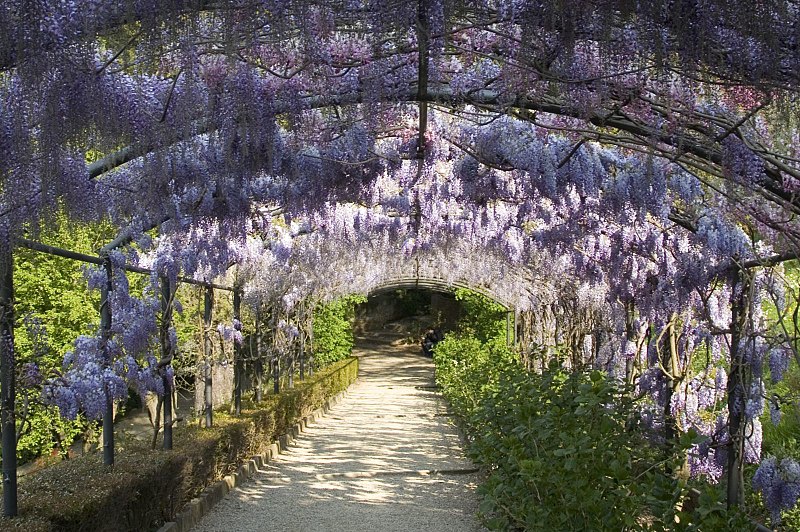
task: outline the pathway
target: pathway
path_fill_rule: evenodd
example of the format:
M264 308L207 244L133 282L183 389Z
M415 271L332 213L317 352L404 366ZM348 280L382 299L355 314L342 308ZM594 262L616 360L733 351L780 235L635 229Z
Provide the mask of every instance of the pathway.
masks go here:
M460 437L447 412L446 405L433 388L433 364L420 355L418 346L403 347L374 343L355 350L360 357L360 376L345 399L303 433L289 450L256 474L253 479L224 498L194 530L200 532L288 530L293 531L419 531L464 532L482 530L475 517L478 501L474 489L479 477L474 467L463 455Z

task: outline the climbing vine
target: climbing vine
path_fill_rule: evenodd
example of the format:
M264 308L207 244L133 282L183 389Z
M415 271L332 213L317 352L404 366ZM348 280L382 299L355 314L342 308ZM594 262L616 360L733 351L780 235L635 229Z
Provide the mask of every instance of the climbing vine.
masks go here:
M668 444L693 431L706 437L686 452L692 476L726 486L729 506L745 503L744 471L762 460L763 413L792 410L780 394L767 394L764 367L773 381L798 360L796 290L786 265L800 254L800 146L796 133L800 55L796 44L800 13L794 1L749 2L452 0L394 2L322 0L185 2L141 0L82 2L9 0L0 5L0 270L24 249L38 248L25 229L51 223L60 205L72 220L109 221L118 231L102 248L88 283L108 295L103 329L86 331L70 346L60 375L27 375L67 418L103 416L110 400L124 399L130 387L161 394L171 386L178 334L172 323L178 283L226 280L234 301L271 315L270 354L274 368L291 367L309 335L309 307L399 279L435 278L447 285L479 287L521 316L526 366L544 371L555 348L572 370L595 369L651 401L643 417ZM755 473L756 486L776 522L798 500L795 457L771 455ZM343 331L342 309L321 317L319 362L338 358L347 347L324 338ZM241 371L243 338L253 320L238 305L223 329ZM3 330L10 328L12 278L2 279ZM151 273L149 286L131 291L127 269ZM13 398L7 398L2 414L13 421ZM5 358L13 359L14 343L0 343ZM479 342L494 334L493 326L476 332Z

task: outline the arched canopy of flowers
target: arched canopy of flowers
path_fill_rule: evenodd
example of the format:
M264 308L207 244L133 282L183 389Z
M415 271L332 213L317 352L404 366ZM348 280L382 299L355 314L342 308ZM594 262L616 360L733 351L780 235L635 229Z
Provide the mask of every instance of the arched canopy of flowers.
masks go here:
M174 282L179 275L211 280L232 270L249 304L281 301L288 310L303 299L322 301L350 291L366 292L391 277L421 274L486 288L517 310L540 311L567 300L603 316L603 337L592 327L609 366L673 405L682 430L694 427L728 446L727 458L712 447L697 450L696 472L719 478L721 465L738 468L756 439L764 360L773 363L773 378L795 353L760 312L762 299L783 302L780 264L800 252L800 143L797 138L800 19L796 2L573 0L420 0L412 3L369 0L198 0L97 2L8 0L0 7L0 248L7 254L21 237L32 237L59 205L80 219L110 218L122 231L111 247L116 264L137 263ZM680 328L684 340L669 369L653 358L655 332ZM697 346L706 346L715 360L704 374L684 379ZM735 397L717 418L697 414L726 389ZM158 310L158 304L118 300L132 319ZM119 339L121 352L135 351L138 339L130 331ZM136 362L123 357L116 374L132 376ZM742 322L731 318L732 306L749 317Z

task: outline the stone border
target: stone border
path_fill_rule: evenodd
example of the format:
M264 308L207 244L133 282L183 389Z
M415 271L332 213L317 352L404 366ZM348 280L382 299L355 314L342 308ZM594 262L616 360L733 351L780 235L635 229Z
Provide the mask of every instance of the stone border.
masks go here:
M324 416L347 396L350 386L359 380L355 379L347 389L328 399L323 405L304 418L273 442L265 453L253 456L251 459L240 465L237 471L227 476L204 489L199 496L193 499L175 516L173 521L166 522L157 532L189 532L218 503L229 493L243 484L270 462L285 451L305 431L308 426Z

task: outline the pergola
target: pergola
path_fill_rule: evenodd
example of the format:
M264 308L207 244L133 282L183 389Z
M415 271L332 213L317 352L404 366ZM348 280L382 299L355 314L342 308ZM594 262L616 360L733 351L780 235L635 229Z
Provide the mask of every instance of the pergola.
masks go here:
M740 502L744 442L743 385L755 378L739 343L757 334L748 324L753 271L797 258L800 247L800 143L797 138L798 9L794 2L576 0L567 2L436 0L389 2L367 0L39 2L12 0L0 4L0 325L2 365L2 416L5 513L16 513L12 254L20 246L100 265L106 273L100 345L107 359L113 311L109 301L114 276L124 271L151 273L161 291L162 313L168 317L177 281L236 292L236 299L277 301L293 287L310 300L326 300L356 288L367 293L385 286L470 286L513 308L512 301L554 301L570 291L597 289L606 306L621 309L623 329L628 313L667 330L679 309L697 305L719 282L734 287L729 324L711 333L729 338L728 502ZM36 232L59 204L77 219L110 219L121 228L119 236L90 256L41 245ZM461 260L478 273L456 279L401 273L422 257L445 271ZM369 272L389 253L398 264L380 280ZM159 372L170 363L169 318L160 334L163 350ZM113 462L110 394L103 433ZM236 286L224 285L216 278L236 269ZM508 279L535 279L548 282L517 288ZM135 250L148 266L122 256L121 250ZM477 270L502 263L503 275ZM141 238L155 229L159 238L149 246ZM631 343L638 334L631 323L623 335ZM666 370L669 382L678 382L676 365ZM451 246L469 256L439 252Z

